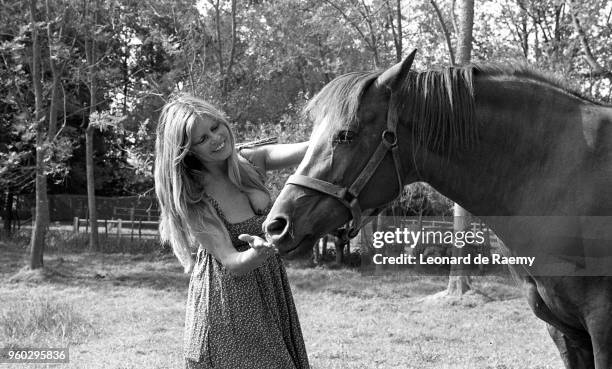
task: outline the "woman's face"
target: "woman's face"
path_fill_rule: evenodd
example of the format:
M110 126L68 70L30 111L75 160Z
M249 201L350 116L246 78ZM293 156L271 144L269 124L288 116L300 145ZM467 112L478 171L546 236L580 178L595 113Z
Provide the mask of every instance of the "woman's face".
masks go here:
M212 163L226 160L230 155L232 151L230 137L230 133L226 125L219 121L206 116L201 117L197 117L191 131L191 140L190 151L203 163Z

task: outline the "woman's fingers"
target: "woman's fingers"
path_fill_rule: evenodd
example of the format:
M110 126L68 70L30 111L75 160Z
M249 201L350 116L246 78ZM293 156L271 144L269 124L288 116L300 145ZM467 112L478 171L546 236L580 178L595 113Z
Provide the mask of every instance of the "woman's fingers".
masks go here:
M247 242L250 244L254 238L253 236L246 234L241 234L237 237L242 241Z
M242 234L237 237L244 242L248 242L251 247L255 249L263 250L263 249L271 251L277 252L277 250L275 246L260 237L252 235L244 234Z
M248 242L251 247L256 249L263 248L267 248L276 251L276 247L272 244L268 242L260 237L246 234L242 234L237 237L244 242Z

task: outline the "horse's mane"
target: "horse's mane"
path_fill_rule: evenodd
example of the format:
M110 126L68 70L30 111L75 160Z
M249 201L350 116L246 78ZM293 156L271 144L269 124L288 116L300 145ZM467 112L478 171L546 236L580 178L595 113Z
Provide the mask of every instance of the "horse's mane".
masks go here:
M302 114L318 125L326 118L330 120L336 127L347 127L356 119L357 111L362 94L373 81L380 75L381 71L374 71L372 72L353 72L342 75L329 82L322 90L313 97L303 109Z
M393 98L389 109L397 109L409 124L416 138L432 151L447 155L459 148L476 144L478 137L478 128L474 117L475 107L473 83L475 75L490 76L507 76L538 81L553 86L579 98L592 102L571 89L559 78L551 74L541 72L526 64L472 64L462 67L448 67L420 72L411 71L402 83L399 95ZM355 122L358 108L362 94L367 88L382 72L354 72L343 75L328 83L304 108L303 113L317 125L326 117L334 127L346 127Z
M410 72L401 86L399 96L393 99L390 108L402 112L409 122L414 135L419 142L435 152L448 154L458 147L463 147L475 143L477 139L477 129L474 114L473 70L469 67L460 68L452 67L430 70L422 72Z

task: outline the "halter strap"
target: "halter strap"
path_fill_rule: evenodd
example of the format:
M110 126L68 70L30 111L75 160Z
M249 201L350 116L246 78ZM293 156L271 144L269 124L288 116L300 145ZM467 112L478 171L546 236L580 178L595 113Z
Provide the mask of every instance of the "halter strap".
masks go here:
M352 218L347 228L347 236L351 238L355 236L360 228L366 223L362 221L362 210L359 204L358 199L359 194L370 180L376 170L388 152L391 152L398 183L398 194L396 197L400 195L403 188L402 171L397 135L397 127L399 119L397 112L393 109L388 109L387 114L387 128L381 133L381 141L369 160L358 176L349 187L342 187L332 183L300 174L295 174L290 176L286 183L308 188L328 195L340 201L351 213ZM378 208L369 213L369 215L378 214L383 208ZM390 101L389 105L391 106L397 94L391 93Z

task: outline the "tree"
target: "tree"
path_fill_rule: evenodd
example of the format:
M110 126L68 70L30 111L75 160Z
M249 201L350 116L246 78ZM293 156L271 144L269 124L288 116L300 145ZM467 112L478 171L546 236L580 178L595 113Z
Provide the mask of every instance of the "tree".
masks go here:
M94 0L95 4L92 10L88 9L89 1L84 2L85 8L83 13L87 15L90 11L92 21L88 29L88 34L85 39L85 51L88 67L90 103L89 104L89 114L90 120L85 130L86 144L86 161L87 193L90 228L89 239L89 246L92 251L96 251L99 249L98 238L97 209L96 209L95 186L94 161L93 139L95 127L91 122L91 118L97 111L97 83L96 70L98 61L96 51L96 38L98 15L98 0Z
M458 22L457 47L457 61L461 66L469 63L471 59L472 43L473 36L472 35L474 19L474 0L459 0L457 3L458 7L457 18ZM470 278L466 270L458 265L452 265L450 273L447 291L448 295L461 295L471 289L470 282ZM469 213L458 204L454 203L454 232L462 232L468 230L470 223ZM453 256L465 256L467 248L461 248L453 247Z
M152 135L159 110L170 94L189 90L224 108L234 122L239 142L276 135L288 140L308 137L311 123L300 119L300 106L330 80L343 73L388 65L400 59L407 43L420 49L417 67L459 63L459 22L454 22L454 0L418 0L411 2L395 0L288 0L284 2L217 0L199 2L162 0L144 3L122 0L112 1L37 1L39 72L42 89L44 168L42 173L48 175L48 192L86 193L86 148L93 152L94 189L90 193L113 195L142 193L151 187ZM475 60L497 61L523 58L548 71L561 71L580 91L599 99L612 99L608 70L612 59L610 15L612 10L608 1L509 0L503 3L487 0L474 14L472 53ZM0 26L1 88L0 101L0 183L4 213L9 217L11 196L30 191L35 184L36 109L33 79L29 2L3 2ZM56 166L71 153L61 149L74 146L77 153L63 169ZM92 117L96 124L121 126L116 130L90 126ZM278 188L283 177L277 176L274 188ZM79 144L67 144L66 136Z
M0 12L0 30L0 61L0 78L3 82L0 88L0 187L2 210L2 217L6 234L10 235L17 215L13 211L16 198L23 193L35 193L35 184L35 128L31 118L32 114L31 105L29 101L32 84L32 78L30 74L31 54L31 48L24 46L31 41L29 1L23 4L13 4L12 12ZM14 16L13 12L21 15Z
M452 22L457 33L456 56L456 62L460 65L464 65L470 63L471 57L473 34L474 14L474 0L461 0L452 3L458 7L457 19ZM471 289L470 282L470 277L466 274L467 270L463 267L459 265L452 265L451 268L447 290L445 291L446 295L460 296ZM451 65L455 65L455 54L453 50L450 33L447 28L439 7L435 0L430 0L430 3L435 12L447 46ZM470 226L469 213L458 204L455 203L453 209L454 221L453 228L454 232L463 232ZM452 255L456 257L466 256L466 248L462 248L452 247Z
M41 56L38 32L37 7L37 0L30 0L30 15L32 46L32 83L34 92L35 102L34 124L36 129L36 195L35 220L30 245L30 269L37 269L43 267L43 259L45 236L48 227L49 217L47 189L47 180L44 170L44 160L45 156L44 139L44 125L46 120L43 108L42 85L40 69L41 61Z

